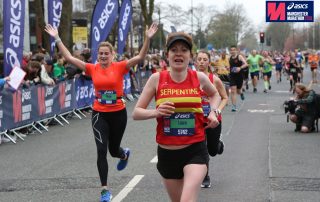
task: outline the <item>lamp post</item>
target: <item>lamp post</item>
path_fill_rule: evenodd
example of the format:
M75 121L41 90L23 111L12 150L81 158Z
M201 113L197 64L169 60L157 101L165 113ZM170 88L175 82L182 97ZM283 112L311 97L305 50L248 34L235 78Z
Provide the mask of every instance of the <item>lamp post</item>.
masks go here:
M191 37L193 34L193 0L191 0Z
M143 35L142 31L143 33L142 29L143 31L142 24L142 15L139 15L139 26L138 27L139 31L138 44L138 45L140 49L142 45Z
M159 28L160 28L159 32L160 30L159 35L159 54L161 52L162 46L162 31L161 27L162 29L161 24L161 13L160 4L159 7L158 13L159 17Z

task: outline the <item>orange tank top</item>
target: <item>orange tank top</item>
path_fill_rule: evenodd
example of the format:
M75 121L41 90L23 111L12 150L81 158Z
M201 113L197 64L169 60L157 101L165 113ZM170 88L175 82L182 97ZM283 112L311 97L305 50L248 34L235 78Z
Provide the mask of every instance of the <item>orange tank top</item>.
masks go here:
M123 94L123 78L125 74L129 71L126 67L127 61L123 61L119 62L112 62L110 66L106 68L102 68L99 63L95 64L86 63L86 74L91 76L93 83L95 91L95 99L93 105L93 110L101 112L110 112L119 111L125 108L125 105L121 98L122 98Z

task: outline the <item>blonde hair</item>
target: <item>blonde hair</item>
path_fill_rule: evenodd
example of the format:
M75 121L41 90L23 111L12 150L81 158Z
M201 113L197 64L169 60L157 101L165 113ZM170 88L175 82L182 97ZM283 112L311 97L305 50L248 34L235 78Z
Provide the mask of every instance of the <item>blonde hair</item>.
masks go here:
M302 83L297 83L296 82L295 87L302 91L301 97L300 95L299 98L303 98L307 97L309 93L311 90L309 86L306 86Z
M108 47L109 48L111 53L113 54L113 51L114 49L111 43L104 41L106 42L101 42L99 45L97 50L100 51L98 50L102 47Z

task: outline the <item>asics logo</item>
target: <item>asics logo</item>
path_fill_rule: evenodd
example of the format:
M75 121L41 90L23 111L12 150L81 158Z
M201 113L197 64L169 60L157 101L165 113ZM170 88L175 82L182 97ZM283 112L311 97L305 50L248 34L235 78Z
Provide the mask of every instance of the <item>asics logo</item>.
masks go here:
M291 2L290 5L287 6L287 10L290 10L294 8L295 9L308 9L308 4L296 4L293 2Z
M178 118L182 119L186 119L190 118L190 114L176 114L175 117L175 119L180 119Z

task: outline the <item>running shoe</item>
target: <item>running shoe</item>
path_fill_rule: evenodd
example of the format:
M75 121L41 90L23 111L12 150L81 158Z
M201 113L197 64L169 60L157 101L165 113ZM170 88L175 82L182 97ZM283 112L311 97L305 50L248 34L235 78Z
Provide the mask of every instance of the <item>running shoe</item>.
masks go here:
M266 89L262 92L267 93L267 90Z
M257 88L254 88L253 91L255 94L257 92Z
M211 187L211 183L209 175L206 175L201 185L202 188L210 188Z
M101 191L100 202L110 202L112 198L112 195L110 191L105 189L104 189Z
M224 145L223 141L219 140L218 149L217 154L221 155L223 153L224 149Z
M250 89L249 88L248 84L246 84L246 90Z
M232 112L236 112L237 110L236 105L232 105L231 110Z
M271 90L271 85L269 85L269 90Z
M242 93L240 94L241 100L244 100L245 98L244 94Z
M130 149L128 148L124 148L124 152L126 156L126 158L124 159L120 159L117 165L117 169L120 171L126 168L130 154Z

